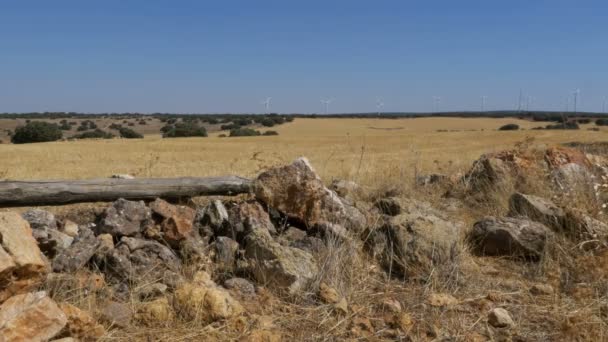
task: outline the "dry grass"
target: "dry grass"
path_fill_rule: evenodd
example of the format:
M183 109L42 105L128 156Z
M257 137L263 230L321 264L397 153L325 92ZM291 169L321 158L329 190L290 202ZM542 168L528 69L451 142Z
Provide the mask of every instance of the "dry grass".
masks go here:
M427 280L407 281L387 278L385 273L362 250L360 243L333 242L326 255L317 256L322 269L316 282L324 282L334 287L349 302L349 314L341 314L331 305L321 303L313 292L287 298L264 290L254 300L239 298L248 312L241 318L212 324L177 320L149 328L136 324L125 330L112 330L105 339L125 341L156 341L239 340L260 327L260 317L269 316L273 321L271 330L279 331L285 340L299 341L380 340L434 341L449 337L455 341L515 340L528 341L608 341L607 255L598 260L595 256L572 252L573 244L561 239L539 265L497 258L473 257L462 244L458 267L432 270ZM307 156L326 182L339 178L357 181L368 189L368 198L396 187L401 195L431 201L439 208L446 200L440 196L446 189L437 188L415 189L411 185L415 175L430 172L452 174L466 171L481 154L510 148L532 136L531 145L540 146L574 141L595 142L604 140L606 131L543 131L531 130L497 132L496 127L513 122L527 128L544 124L508 119L441 119L427 118L389 120L359 119L302 119L277 127L278 137L225 138L171 139L149 136L142 140L115 140L64 142L24 145L0 145L0 176L12 179L77 178L106 177L114 173L130 173L140 177L204 176L231 174L253 176L267 167L288 163L299 156ZM449 215L451 219L463 221L466 228L484 214L505 214L507 193L498 192L487 197L494 199L474 208L466 207ZM104 296L70 286L69 290L56 291L55 298L66 300L95 313L98 297ZM488 310L497 307L506 308L515 320L516 329L498 330L490 327L486 320ZM411 318L411 324L397 328L394 315L382 304L386 299L397 301ZM557 291L555 295L535 296L529 292L530 285L550 283ZM458 303L437 307L429 302L429 296L436 293L450 294ZM140 303L134 299L131 303L136 310ZM585 206L584 201L572 201L578 206ZM211 264L209 270L216 278Z

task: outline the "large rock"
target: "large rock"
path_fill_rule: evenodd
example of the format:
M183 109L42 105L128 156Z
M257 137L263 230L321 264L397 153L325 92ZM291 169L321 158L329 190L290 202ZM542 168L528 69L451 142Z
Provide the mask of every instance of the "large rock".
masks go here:
M239 244L234 240L223 236L221 236L216 239L214 246L215 248L215 261L218 266L222 269L226 271L231 271L236 263L236 258L237 252L239 248Z
M59 231L57 222L54 215L52 213L38 209L31 209L21 215L30 225L32 229L32 233L38 244L42 252L48 257L52 258L60 251L70 246L73 241L73 238Z
M402 200L403 214L387 219L386 223L378 229L371 232L367 245L379 260L387 272L403 277L425 276L434 269L457 261L457 245L461 226L444 218L441 213L435 210L427 203L408 200Z
M79 231L79 234L76 238L74 243L68 248L61 251L54 259L52 263L53 269L56 272L74 272L84 267L87 263L95 254L100 243L100 240L96 238L93 232L89 228L84 228Z
M566 236L576 242L583 242L581 247L586 250L608 245L608 225L605 223L589 216L582 212L571 209L566 211L563 230Z
M213 200L210 204L206 206L203 213L199 215L200 219L202 225L210 227L213 231L218 232L224 229L225 225L229 223L229 215L227 210L223 203L219 200Z
M546 244L551 232L545 225L525 219L513 218L503 218L487 217L475 224L471 232L469 233L468 240L474 252L481 255L500 256L508 256L536 260L540 259L544 252Z
M223 225L222 230L216 231L216 235L227 236L237 241L242 242L245 236L254 230L265 230L275 234L276 230L271 220L269 215L264 209L261 204L256 201L249 201L236 204L228 210L229 219L227 225Z
M45 292L30 293L17 295L6 300L0 307L0 341L47 341L54 337L63 329L67 322L66 316L53 300L48 297Z
M146 240L128 237L122 237L120 243L106 255L106 265L110 276L121 281L159 281L168 285L172 286L179 280L180 260L171 249L155 241Z
M77 338L83 341L95 341L102 337L105 333L104 327L97 322L90 314L68 303L61 303L59 306L67 318L67 324L64 330L70 337Z
M194 282L183 283L175 290L173 302L177 312L183 317L190 320L201 320L205 322L211 322L230 318L241 314L244 310L240 303L232 297L228 291L218 286L209 279L199 280L195 278Z
M159 216L162 220L161 225L162 239L173 246L178 246L181 240L185 240L194 236L193 223L196 213L194 209L184 206L179 206L173 205L161 199L157 199L149 205L149 206L153 213Z
M27 221L25 221L18 213L9 212L0 213L0 303L14 294L27 292L39 285L49 270L48 265L38 246Z
M564 225L565 211L558 207L552 202L541 197L519 193L514 193L509 200L510 216L521 217L526 217L534 221L541 223L558 232L562 230Z
M325 222L341 224L347 228L357 231L362 231L366 224L365 218L359 210L349 205L344 201L333 191L325 187L321 180L306 158L300 158L290 165L269 170L259 175L253 184L256 197L270 207L278 210L291 218L299 221L308 227Z
M107 233L117 237L126 236L134 236L140 234L147 221L151 220L151 210L147 207L143 201L136 202L123 199L119 199L106 209L102 216L99 227L99 233Z
M268 231L264 230L255 230L246 237L245 255L252 264L252 271L257 281L272 287L294 293L306 287L318 273L318 267L311 254L297 248L282 246L278 243L274 241Z

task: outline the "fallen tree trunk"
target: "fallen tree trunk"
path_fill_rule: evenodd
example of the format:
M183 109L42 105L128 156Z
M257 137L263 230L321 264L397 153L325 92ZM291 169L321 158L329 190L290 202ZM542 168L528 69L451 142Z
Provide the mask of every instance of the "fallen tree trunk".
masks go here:
M47 181L8 181L0 182L0 206L7 207L11 206L56 205L83 202L100 202L113 201L119 198L134 200L151 200L158 197L166 199L173 199L212 195L226 195L231 196L250 192L251 180L234 176L226 177L190 178L121 179L67 180Z

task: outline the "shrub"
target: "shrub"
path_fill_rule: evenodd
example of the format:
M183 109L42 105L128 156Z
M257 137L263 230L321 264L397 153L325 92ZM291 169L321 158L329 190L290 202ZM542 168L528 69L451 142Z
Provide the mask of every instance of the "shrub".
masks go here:
M586 118L582 118L577 120L577 123L582 124L589 124L591 121L591 119Z
M230 137L245 136L258 136L262 134L258 131L250 128L239 128L237 129L232 129L230 132Z
M139 133L138 133L132 129L124 127L122 127L119 129L119 133L120 137L128 139L138 139L143 138L143 135Z
M62 132L58 125L46 122L38 121L28 123L24 126L17 127L12 136L11 141L16 144L56 141L62 138Z
M579 129L579 125L575 122L567 122L565 123L561 123L553 125L548 125L544 128L547 129L563 129L574 130Z
M261 124L266 127L271 127L275 125L275 121L273 119L269 118L265 118L261 120L260 123Z
M597 119L595 122L596 125L601 126L608 126L608 119L600 118L602 119Z
M210 118L206 121L210 124L218 124L219 122L219 120L215 118Z
M95 130L87 132L86 132L73 136L73 138L78 139L110 139L114 137L114 135L108 132L106 132L100 129L95 129Z
M228 136L225 134L219 134L218 137L223 138Z
M142 120L139 121L139 125L147 125L147 122L146 121L142 119Z
M278 132L271 130L267 131L262 134L265 136L274 136L279 135Z
M221 125L221 130L227 130L240 129L241 127L240 125L233 123L229 124L227 124Z
M499 130L503 131L510 130L519 130L519 126L516 124L507 124L500 127Z
M116 123L112 123L109 127L110 129L119 130L122 128L122 125Z
M207 132L205 128L206 127L202 127L195 123L187 122L183 122L172 125L167 125L160 129L164 132L163 137L169 138L180 137L207 137Z
M59 128L62 130L68 131L71 130L72 126L71 126L67 123L68 122L64 120L60 125Z

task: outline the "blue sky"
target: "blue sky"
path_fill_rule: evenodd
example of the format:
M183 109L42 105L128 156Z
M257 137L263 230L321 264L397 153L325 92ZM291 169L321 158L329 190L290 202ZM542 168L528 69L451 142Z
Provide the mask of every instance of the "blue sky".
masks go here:
M262 112L261 98L273 96L272 110L279 112L322 112L321 97L334 97L329 112L354 112L375 111L376 96L383 98L385 111L432 111L434 95L441 97L440 110L480 110L482 96L487 96L486 109L515 109L520 89L531 98L530 109L563 110L566 105L566 99L575 89L580 88L580 110L601 111L603 95L608 97L608 1L471 1L467 0L435 1L366 1L350 0L268 1L264 0L168 1L143 0L65 1L0 0L0 112L56 111L107 112L195 112L199 113Z

